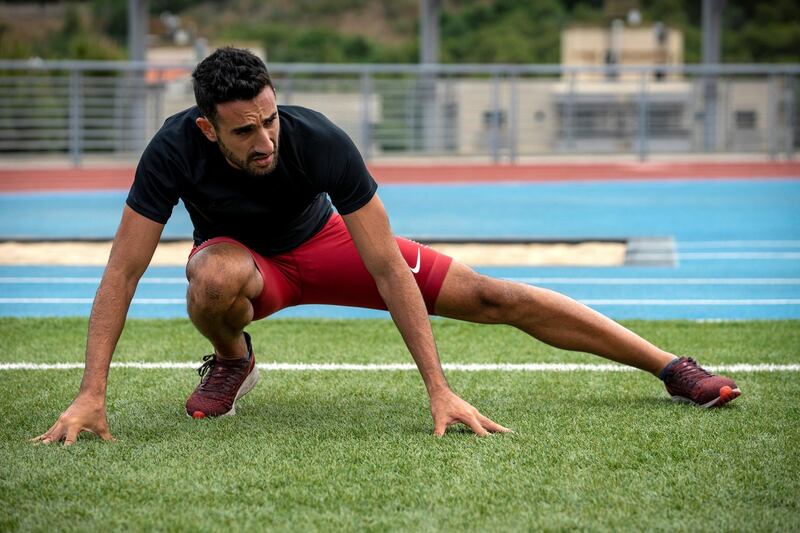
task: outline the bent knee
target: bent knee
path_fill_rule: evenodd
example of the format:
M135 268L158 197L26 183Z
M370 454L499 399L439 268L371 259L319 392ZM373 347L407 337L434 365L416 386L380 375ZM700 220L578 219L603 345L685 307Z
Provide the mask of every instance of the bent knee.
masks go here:
M192 257L187 265L187 277L189 282L188 295L189 305L205 306L229 305L232 301L244 294L254 298L255 294L248 294L256 291L254 276L258 275L252 258L247 251L235 245L222 243L207 247L199 251Z
M476 322L493 324L512 323L520 312L520 303L524 298L519 292L525 288L507 281L495 279L488 276L479 274L465 267L456 272L451 284L447 286L447 290L443 299L438 302L438 309L443 316Z
M520 289L509 282L492 278L488 276L476 274L474 285L474 300L476 304L476 310L482 322L495 323L508 323L513 322L517 309L517 303L520 299L517 294Z

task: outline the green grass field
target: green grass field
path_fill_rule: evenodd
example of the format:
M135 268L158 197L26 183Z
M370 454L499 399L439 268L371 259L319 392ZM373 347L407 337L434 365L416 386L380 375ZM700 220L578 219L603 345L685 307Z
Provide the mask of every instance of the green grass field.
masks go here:
M1 395L0 530L346 530L644 530L787 531L800 530L800 372L732 374L745 394L725 409L705 410L671 403L660 382L645 373L452 371L447 374L453 389L489 416L516 432L479 439L464 429L451 428L442 440L434 437L425 392L417 372L265 371L258 386L237 404L237 416L214 420L191 420L183 414L183 401L199 379L192 370L112 369L108 401L109 421L117 442L106 443L88 434L71 447L34 445L27 440L47 429L76 394L81 370L3 370ZM272 320L251 326L258 362L403 363L411 362L393 325L387 321ZM630 322L626 325L670 351L696 356L703 363L800 363L800 322L796 321L716 323ZM444 362L604 362L592 356L560 351L530 340L516 330L438 320L433 323ZM82 319L14 319L0 318L1 362L82 362L86 321ZM114 361L199 361L209 347L186 320L129 321Z

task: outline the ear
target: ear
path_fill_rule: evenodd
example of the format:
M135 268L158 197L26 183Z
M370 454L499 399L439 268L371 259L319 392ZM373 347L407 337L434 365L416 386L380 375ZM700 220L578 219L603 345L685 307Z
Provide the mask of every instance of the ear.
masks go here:
M196 119L196 125L200 128L202 132L211 142L217 142L217 137L215 129L211 122L205 117L201 116Z

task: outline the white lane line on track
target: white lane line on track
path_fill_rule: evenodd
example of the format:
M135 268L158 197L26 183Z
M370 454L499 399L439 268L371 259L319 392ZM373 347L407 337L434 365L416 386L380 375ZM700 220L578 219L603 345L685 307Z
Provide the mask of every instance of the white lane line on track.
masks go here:
M0 298L0 304L92 304L95 298ZM150 305L177 305L175 304L185 305L186 302L184 298L134 298L131 304Z
M631 253L627 257L631 259L644 260L660 260L666 255L675 255L679 261L688 260L690 261L695 260L795 260L800 259L800 252L680 252L676 254L668 254L643 252L645 253Z
M521 372L620 372L637 371L633 368L616 364L529 363L479 364L443 363L443 369L450 371L465 371L469 372L486 371ZM411 363L383 364L305 363L258 363L258 369L268 371L416 371L417 367ZM800 372L800 364L759 364L736 363L704 367L710 372ZM147 370L178 369L195 369L199 364L195 362L117 362L111 364L112 368ZM84 363L0 363L0 371L7 370L71 370L84 368Z
M101 278L97 277L0 277L0 284L92 284L96 285L100 283ZM188 284L187 279L180 277L161 277L157 278L142 278L138 284L173 284L184 285Z
M718 241L677 241L676 246L680 249L703 248L766 248L775 247L800 248L800 240L720 240Z
M590 306L594 305L601 306L607 305L620 306L749 306L772 305L800 305L800 299L583 299L577 301ZM93 298L0 298L0 304L28 304L43 305L48 304L52 305L63 304L93 304ZM132 305L185 305L185 298L133 298Z
M578 301L586 305L644 306L717 306L721 305L744 306L773 305L800 305L800 299L583 299Z
M567 277L504 277L504 279L532 284L557 284L580 285L800 285L800 278L589 278Z
M609 285L741 285L800 285L800 278L613 278L609 277L601 278L561 277L503 277L503 279L532 284ZM0 277L0 285L29 284L50 284L59 285L82 284L99 284L101 278L87 277ZM142 278L139 284L180 285L187 285L186 279L181 277L163 277L161 278Z
M800 259L800 252L685 252L687 253L679 252L677 255L680 260L726 260L730 259L763 260L767 260L778 259L783 260L788 259L792 260L796 259Z

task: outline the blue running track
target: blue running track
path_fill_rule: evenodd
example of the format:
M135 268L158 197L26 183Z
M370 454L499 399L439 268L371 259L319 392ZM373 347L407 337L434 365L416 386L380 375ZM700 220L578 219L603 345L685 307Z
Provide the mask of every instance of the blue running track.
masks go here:
M550 288L567 294L615 318L672 319L767 319L800 318L800 180L722 180L716 179L457 185L385 185L378 190L389 212L396 233L416 237L549 238L590 238L673 237L677 248L677 265L673 267L540 267L480 268L481 272ZM65 193L0 193L0 239L29 238L111 238L119 220L125 195L124 191ZM0 316L87 316L102 267L63 267L33 265L0 267ZM185 317L185 281L181 267L151 267L143 278L130 311L132 317ZM278 316L327 317L382 317L386 313L329 306L305 306L283 310ZM165 237L188 237L192 230L186 212L179 206L165 230Z

